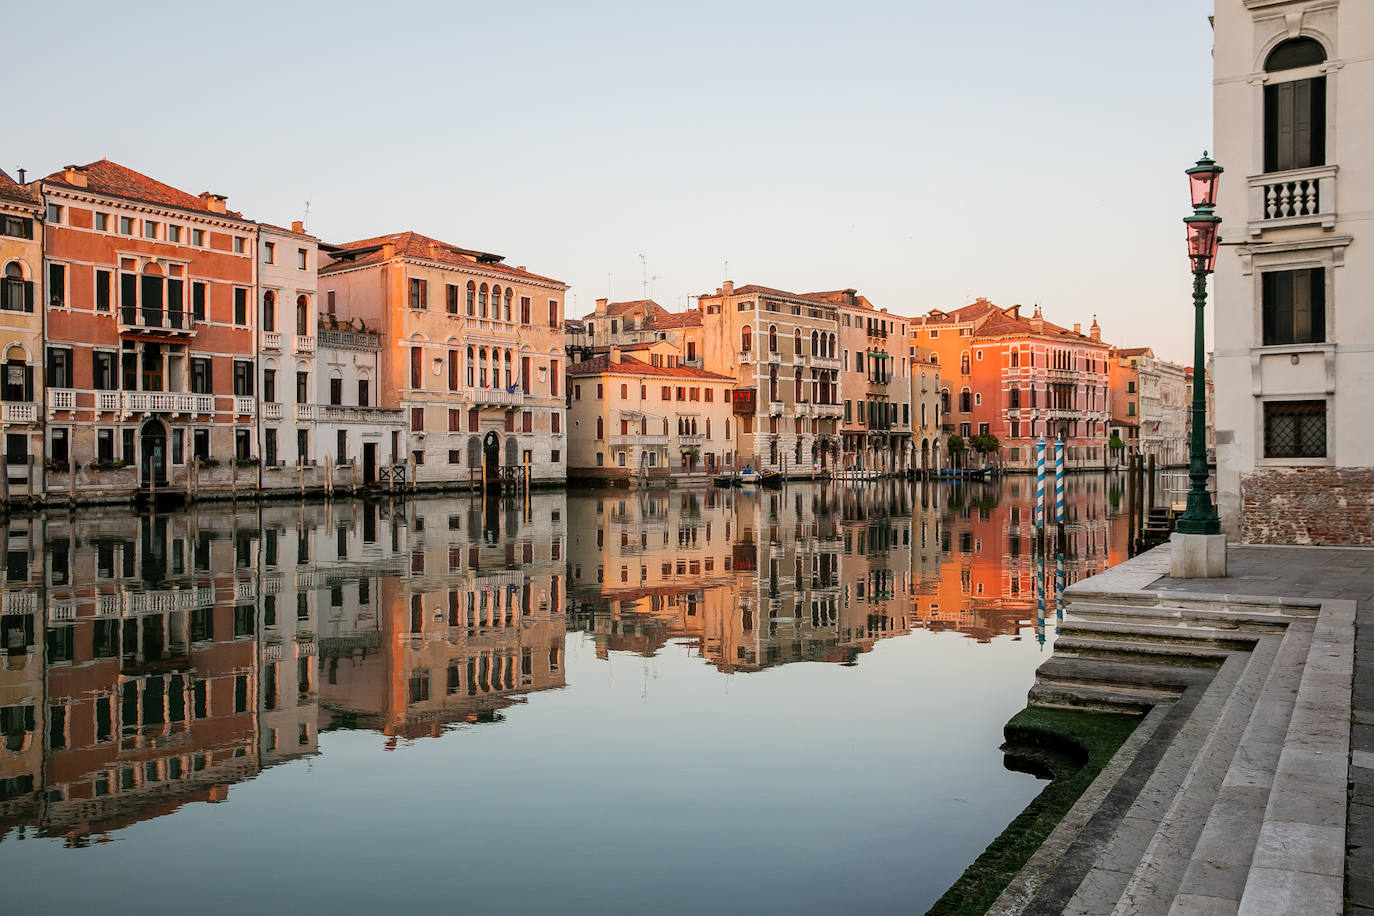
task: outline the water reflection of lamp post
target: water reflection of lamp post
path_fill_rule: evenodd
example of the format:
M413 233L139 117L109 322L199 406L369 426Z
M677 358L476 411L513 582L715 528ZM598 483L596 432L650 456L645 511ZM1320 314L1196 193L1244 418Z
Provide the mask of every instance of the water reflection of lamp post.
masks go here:
M1190 444L1190 488L1185 512L1177 521L1171 572L1176 577L1224 577L1226 564L1225 536L1220 533L1220 521L1207 488L1208 476L1205 435L1205 386L1196 383L1205 371L1205 312L1207 275L1214 270L1218 241L1218 228L1221 218L1214 213L1219 176L1223 170L1205 154L1196 165L1187 170L1194 213L1186 218L1188 245L1193 274L1194 334L1194 389L1192 407L1193 426Z

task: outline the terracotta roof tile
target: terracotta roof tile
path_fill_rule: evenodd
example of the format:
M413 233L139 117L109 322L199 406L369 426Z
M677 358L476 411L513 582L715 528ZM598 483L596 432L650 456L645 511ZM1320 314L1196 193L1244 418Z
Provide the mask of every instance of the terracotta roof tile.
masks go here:
M609 316L615 316L641 308L645 308L647 314L666 313L666 309L651 299L643 299L622 302L608 303L605 314Z
M78 168L85 173L87 184L85 190L116 197L201 213L213 213L205 199L178 189L107 159L102 159ZM65 171L58 171L43 179L44 183L80 190L78 186L65 181ZM235 211L229 211L222 215L241 220L243 215Z
M435 261L460 267L481 269L520 278L548 282L563 285L561 281L503 264L501 256L455 246L412 231L406 231L324 247L325 253L335 260L331 263L320 268L321 274L363 265L378 264L385 260L382 249L387 243L395 246L396 256Z
M631 358L623 358L617 362L612 362L608 353L568 366L568 375L582 377L609 373L668 378L693 379L703 381L733 383L736 379L690 367L682 367L653 366Z
M667 313L649 318L644 326L649 329L665 329L681 327L702 327L702 315L698 309L685 312L677 313Z
M0 168L0 198L17 201L29 204L37 204L41 203L38 193L25 186L16 182Z

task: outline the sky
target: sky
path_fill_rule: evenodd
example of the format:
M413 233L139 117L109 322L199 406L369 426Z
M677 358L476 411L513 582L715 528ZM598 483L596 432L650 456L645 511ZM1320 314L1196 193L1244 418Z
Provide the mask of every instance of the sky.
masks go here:
M1181 220L1189 210L1184 170L1211 144L1211 0L1163 0L1131 5L1095 0L912 0L890 3L569 3L211 4L45 3L30 39L9 44L8 96L33 99L32 119L7 121L0 165L36 176L106 157L192 193L215 191L250 218L283 225L306 216L307 229L329 243L411 229L460 246L488 251L569 284L568 316L590 313L597 298L652 298L675 312L729 279L798 291L857 288L878 307L903 316L958 307L981 295L1002 306L1041 304L1047 319L1065 326L1098 318L1105 339L1185 363L1191 355L1191 283Z

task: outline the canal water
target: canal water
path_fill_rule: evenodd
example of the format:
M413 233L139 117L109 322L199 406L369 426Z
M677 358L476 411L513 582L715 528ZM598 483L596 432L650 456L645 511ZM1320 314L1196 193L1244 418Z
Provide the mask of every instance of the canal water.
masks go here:
M1001 726L1019 710L1054 637L1058 587L1122 560L1126 534L1115 486L1099 475L1069 479L1065 552L1037 555L1029 478L987 484L789 484L782 490L575 491L484 503L468 496L233 508L215 505L155 515L116 510L11 518L0 532L5 573L0 674L0 872L8 876L3 908L159 913L448 911L610 913L675 912L922 912L1044 785L1002 765Z

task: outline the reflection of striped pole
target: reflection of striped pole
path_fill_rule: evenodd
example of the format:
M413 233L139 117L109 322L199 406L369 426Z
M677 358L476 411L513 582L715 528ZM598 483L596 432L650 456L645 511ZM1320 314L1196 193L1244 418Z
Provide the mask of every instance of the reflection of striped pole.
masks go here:
M1065 523L1064 506L1064 444L1062 440L1055 440L1055 488L1056 510L1056 523L1061 526Z
M1037 444L1036 498L1035 513L1035 523L1038 534L1043 529L1044 519L1045 473L1046 443L1042 437Z
M1055 592L1056 596L1056 610L1057 620L1062 621L1064 614L1064 609L1063 592L1065 585L1064 560L1062 551L1056 554Z
M1041 550L1036 557L1037 621L1036 626L1038 643L1043 646L1045 642L1045 588L1044 565L1044 554Z

